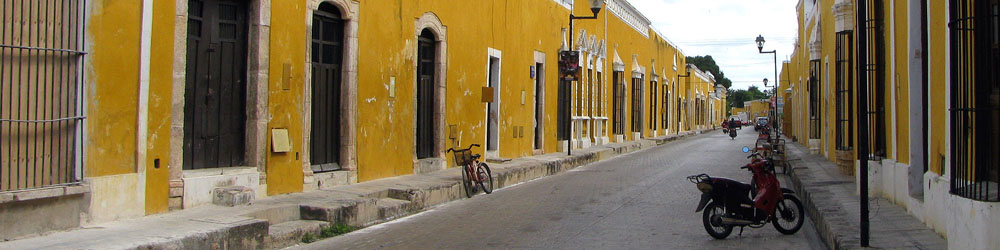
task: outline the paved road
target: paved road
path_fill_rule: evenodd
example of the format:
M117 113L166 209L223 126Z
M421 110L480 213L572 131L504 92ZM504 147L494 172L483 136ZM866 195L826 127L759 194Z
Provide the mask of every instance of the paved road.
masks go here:
M493 193L449 203L412 216L299 247L305 249L466 249L481 248L520 249L797 249L826 249L808 219L801 232L790 236L782 235L769 225L759 229L748 229L739 237L737 228L726 240L714 240L706 233L701 221L701 215L694 212L700 192L684 177L700 173L749 181L749 172L737 168L747 162L740 148L753 143L756 134L751 127L742 130L736 140L731 140L720 131L709 133L577 168L565 173L498 190Z

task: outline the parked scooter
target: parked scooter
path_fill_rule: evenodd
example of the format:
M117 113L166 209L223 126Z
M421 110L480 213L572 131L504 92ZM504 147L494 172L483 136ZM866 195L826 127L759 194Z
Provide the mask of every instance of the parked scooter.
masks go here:
M703 193L696 212L704 210L702 218L704 226L709 235L718 239L724 239L732 233L733 227L740 226L740 235L745 227L760 228L770 222L776 230L784 234L793 234L800 230L804 221L804 210L801 202L790 189L780 187L780 183L774 173L772 163L767 159L762 159L760 153L754 152L747 158L752 158L752 162L740 169L747 169L753 173L751 185L726 178L711 177L706 174L695 175L687 177ZM744 146L743 153L749 153L750 149Z

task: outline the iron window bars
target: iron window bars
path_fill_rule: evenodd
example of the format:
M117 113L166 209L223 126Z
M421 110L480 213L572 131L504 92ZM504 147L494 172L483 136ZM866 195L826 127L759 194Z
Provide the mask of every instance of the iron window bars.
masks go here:
M997 0L950 0L950 14L949 27L951 59L951 107L950 111L951 125L951 182L950 193L975 200L995 202L1000 201L1000 156L997 152L1000 146L1000 65L1000 26L997 14L1000 10Z
M3 22L0 26L0 127L0 185L0 192L41 188L49 186L79 183L82 177L83 166L85 119L84 87L85 27L86 20L83 14L87 5L86 1L11 1L3 0L0 14Z
M853 75L852 65L853 43L852 31L843 31L837 33L836 56L836 150L852 150L854 146L853 143L853 130L854 124L852 118L854 112L852 86L850 79Z

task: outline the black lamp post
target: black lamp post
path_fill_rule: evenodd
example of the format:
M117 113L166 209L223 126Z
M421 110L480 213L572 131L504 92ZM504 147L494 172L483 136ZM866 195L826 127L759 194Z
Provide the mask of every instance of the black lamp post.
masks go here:
M767 51L763 51L763 47L765 42L765 40L762 35L759 35L755 41L757 45L760 54L769 54L767 53L773 54L774 64L773 62L774 68L774 75L775 79L778 79L777 74L777 69L776 50ZM776 106L772 111L773 114L771 119L769 122L772 128L772 131L776 132L776 138L780 137L780 133L777 133L776 130L774 119L776 119ZM777 88L777 84L775 84L773 92L772 90L772 95L775 95ZM764 82L765 87L767 87L767 80L765 77Z
M603 6L604 0L587 0L588 3L593 14L592 16L586 16L578 17L571 13L569 17L569 38L570 42L568 50L573 51L573 46L574 33L573 24L574 20L579 19L596 19ZM570 105L567 106L565 131L568 133L567 142L567 154L571 155L573 146L572 142L573 138L572 125L573 122L572 117L572 85L573 85L571 81L567 81L566 90L570 97Z

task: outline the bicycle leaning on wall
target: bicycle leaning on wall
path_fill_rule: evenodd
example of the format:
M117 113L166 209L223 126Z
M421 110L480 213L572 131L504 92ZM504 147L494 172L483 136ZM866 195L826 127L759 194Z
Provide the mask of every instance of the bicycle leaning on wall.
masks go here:
M449 148L447 152L452 152L457 166L462 167L462 183L467 197L470 198L479 190L474 190L476 185L480 188L487 194L493 193L493 178L489 166L484 162L480 162L481 154L472 154L471 149L474 147L481 147L477 144L471 144L468 148L460 149Z

